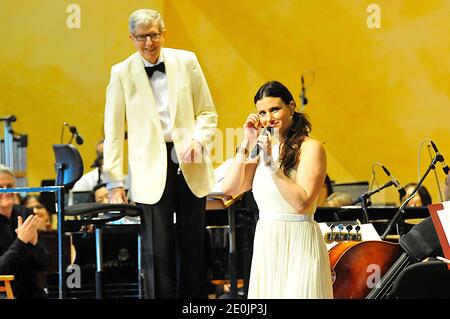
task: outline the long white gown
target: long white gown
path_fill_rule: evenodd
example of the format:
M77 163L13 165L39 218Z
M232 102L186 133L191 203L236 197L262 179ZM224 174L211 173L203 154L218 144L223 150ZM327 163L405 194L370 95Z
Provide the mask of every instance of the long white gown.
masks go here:
M283 197L276 186L267 167L260 163L255 173L253 184L253 194L259 209L259 219L256 227L248 295L248 299L290 299L333 298L331 274L328 254L325 242L318 224L313 219L315 208L306 214L297 214L290 205ZM278 155L278 143L273 148L272 154L276 162Z

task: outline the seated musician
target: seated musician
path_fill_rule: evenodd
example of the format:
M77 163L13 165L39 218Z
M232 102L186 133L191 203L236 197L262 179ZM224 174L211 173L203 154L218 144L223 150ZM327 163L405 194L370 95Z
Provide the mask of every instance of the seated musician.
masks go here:
M108 198L108 194L109 194L105 183L101 183L103 184L99 184L94 187L89 197L89 201L92 202L108 204L109 202Z
M340 207L345 206L352 205L353 201L351 195L347 193L343 192L335 192L328 196L323 206L328 207Z
M34 214L40 217L41 221L38 230L41 231L52 231L52 222L51 215L46 207L43 203L38 195L26 195L22 200L22 205L30 209L32 209Z
M414 207L427 206L431 204L432 203L432 199L430 194L426 188L422 185L421 185L418 190L418 191L408 204L407 206ZM402 203L410 196L417 185L416 183L410 183L406 185L405 184L404 190L405 188L406 193L404 196L400 196L400 204Z
M12 193L0 193L0 275L14 275L14 281L12 281L12 287L15 298L19 299L46 298L46 294L38 279L38 272L42 272L46 271L49 265L49 257L46 251L41 244L39 238L38 230L40 223L40 217L33 214L32 210L26 208L26 207L14 204L14 197ZM15 180L13 172L6 166L0 164L0 188L13 188L15 185Z

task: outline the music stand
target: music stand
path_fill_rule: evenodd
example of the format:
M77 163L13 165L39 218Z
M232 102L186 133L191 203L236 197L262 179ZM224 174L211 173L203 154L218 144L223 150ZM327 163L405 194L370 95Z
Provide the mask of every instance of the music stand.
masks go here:
M58 255L59 284L59 298L65 298L65 289L63 281L64 277L63 264L64 264L62 247L64 242L64 224L74 224L78 227L92 223L95 227L96 243L96 298L103 298L102 259L102 244L101 227L111 221L118 220L126 215L131 216L135 216L140 215L142 211L139 207L128 204L113 204L91 203L83 203L64 208L64 193L60 191L58 194ZM77 149L71 144L54 144L53 148L55 156L55 168L57 172L56 185L64 187L66 191L70 190L77 181L81 178L83 171L83 163L80 155ZM82 220L64 221L65 215L74 216L84 216L88 218Z
M449 221L444 220L445 216L442 214L447 214L450 216L450 202L448 202L449 205L443 205L442 203L430 205L428 207L436 232L444 254L445 258L450 259L450 245L449 241L450 237L450 230L448 227L444 227L445 223ZM450 264L447 264L448 269L450 270Z
M229 235L229 261L230 283L230 297L233 299L237 299L238 295L237 280L236 238L235 229L235 209L234 204L243 194L236 197L231 197L222 193L210 193L207 197L206 210L221 210L226 209L228 213Z

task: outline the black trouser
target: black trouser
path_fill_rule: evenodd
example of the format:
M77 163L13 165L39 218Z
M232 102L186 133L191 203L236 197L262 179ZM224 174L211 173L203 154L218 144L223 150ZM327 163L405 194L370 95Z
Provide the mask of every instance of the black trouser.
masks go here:
M143 208L143 215L141 219L142 253L144 284L146 298L206 298L205 286L206 282L204 254L204 235L205 229L204 212L207 198L198 198L190 190L181 172L178 174L178 164L173 162L170 155L173 147L173 143L167 143L168 159L167 178L164 192L159 202L153 205L137 204ZM172 223L174 212L176 213L176 224Z

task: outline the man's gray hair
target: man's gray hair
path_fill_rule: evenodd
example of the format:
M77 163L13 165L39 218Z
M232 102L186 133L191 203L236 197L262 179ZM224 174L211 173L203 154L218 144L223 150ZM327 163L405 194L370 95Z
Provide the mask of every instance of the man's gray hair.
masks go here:
M0 164L0 174L5 173L9 174L10 175L14 178L15 178L13 171L8 167L2 164Z
M165 25L160 13L154 10L148 9L138 9L132 13L129 19L129 30L133 35L135 30L138 25L149 25L153 23L153 22L157 22L159 30L161 33L165 29Z

